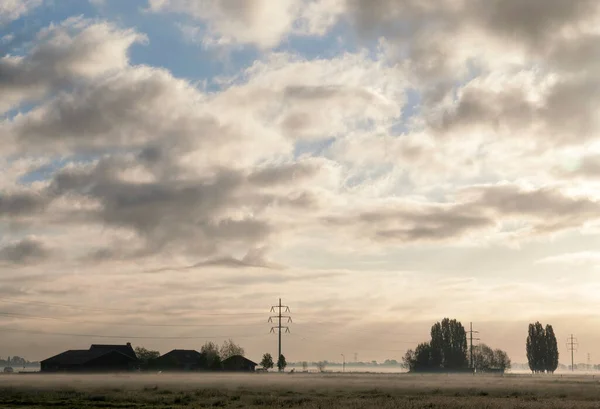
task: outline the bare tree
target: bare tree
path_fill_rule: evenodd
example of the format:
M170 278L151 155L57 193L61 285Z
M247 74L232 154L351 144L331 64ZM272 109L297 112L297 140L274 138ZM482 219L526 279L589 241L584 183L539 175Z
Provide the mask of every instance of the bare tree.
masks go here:
M324 361L320 361L316 363L317 368L319 371L320 372L324 372L326 367L326 362Z
M230 357L235 355L239 355L243 356L245 352L243 348L235 343L232 339L230 339L225 341L221 347L220 352L220 356L222 360L224 360Z

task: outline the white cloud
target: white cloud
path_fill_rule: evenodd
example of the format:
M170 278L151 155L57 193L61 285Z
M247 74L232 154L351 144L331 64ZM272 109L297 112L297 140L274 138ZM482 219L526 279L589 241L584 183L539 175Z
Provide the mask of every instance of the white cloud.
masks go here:
M42 4L42 0L3 0L0 4L0 24L17 19L31 11L33 9L40 6Z
M537 261L537 263L544 264L555 264L578 265L600 265L600 252L588 251L581 252L562 254L554 256L546 257Z
M206 25L206 30L202 30L202 42L207 46L224 46L242 44L252 44L262 49L270 49L285 41L286 37L292 33L297 34L323 35L336 21L336 16L343 11L343 0L279 0L275 2L268 0L255 0L250 2L243 0L148 0L150 10L155 12L164 11L189 14ZM197 31L189 27L185 32Z

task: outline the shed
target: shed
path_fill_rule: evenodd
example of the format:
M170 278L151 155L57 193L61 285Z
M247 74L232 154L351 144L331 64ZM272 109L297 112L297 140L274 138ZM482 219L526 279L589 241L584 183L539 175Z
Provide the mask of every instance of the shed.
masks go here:
M254 372L257 365L258 364L240 355L235 355L226 359L222 362L223 368L226 371Z
M149 363L149 367L154 369L182 371L191 371L204 369L206 366L206 355L194 350L175 349L153 360Z

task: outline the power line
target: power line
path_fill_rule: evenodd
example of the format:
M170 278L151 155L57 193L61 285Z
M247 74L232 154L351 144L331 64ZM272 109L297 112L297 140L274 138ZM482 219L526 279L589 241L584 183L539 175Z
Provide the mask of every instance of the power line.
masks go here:
M228 327L251 326L255 326L257 327L261 325L260 323L252 324L163 324L141 323L120 323L96 321L89 321L73 320L66 318L45 316L21 314L20 313L4 312L0 312L0 316L29 319L40 319L51 320L74 323L83 324L108 325L115 326L127 326L150 327Z
M274 318L278 318L278 325L271 328L271 333L274 333L275 328L279 329L278 330L278 341L279 339L278 346L279 346L278 351L279 351L278 358L278 363L282 355L282 346L281 339L282 329L285 329L285 332L288 333L290 332L289 327L285 326L282 326L282 318L287 318L289 324L292 322L291 316L287 315L282 315L282 309L285 308L285 312L288 313L290 312L289 306L285 306L281 304L281 298L279 298L279 304L271 307L271 312L276 312L275 309L279 310L277 316L270 316L268 322L272 323ZM283 368L278 368L280 372Z
M51 306L75 309L84 311L105 312L115 312L138 313L150 313L150 311L145 311L129 309L104 308L92 307L88 307L69 304L47 302L30 300L23 300L0 297L1 302L17 304L28 304L46 306ZM193 310L197 315L212 316L229 316L252 315L258 316L264 314L260 312L205 312L197 310Z
M578 342L576 338L573 337L573 333L571 335L567 342L567 348L571 353L571 368L573 372L574 370L574 352L577 351L578 346Z
M77 337L102 338L117 339L149 339L156 340L160 339L164 340L199 339L210 339L233 338L254 338L263 336L265 335L241 335L197 336L132 336L97 334L83 334L71 333L51 332L6 328L0 328L0 332L18 332L42 335L64 336Z
M472 370L474 367L473 348L473 340L480 340L480 338L473 338L473 334L475 333L479 334L479 331L474 331L473 329L472 322L470 322L470 329L467 333L471 336L469 336L470 340L470 365Z

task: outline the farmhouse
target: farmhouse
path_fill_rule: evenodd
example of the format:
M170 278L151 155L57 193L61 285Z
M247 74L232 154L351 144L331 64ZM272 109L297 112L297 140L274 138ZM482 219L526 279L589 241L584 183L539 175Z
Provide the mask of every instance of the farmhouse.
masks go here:
M256 363L240 355L235 355L225 359L222 363L224 371L237 371L250 372L254 372L257 365Z
M134 351L129 342L125 345L104 345L94 344L87 350L69 350L45 360L41 361L41 372L116 372L129 371L137 368L138 361Z
M149 364L151 368L155 369L177 371L190 371L205 369L207 359L205 354L202 354L195 350L175 349L153 360Z

